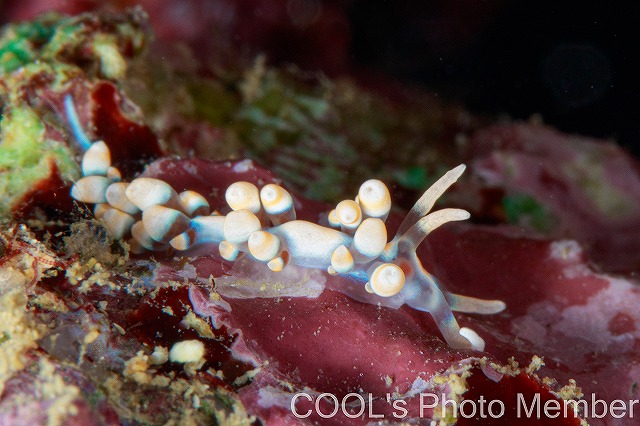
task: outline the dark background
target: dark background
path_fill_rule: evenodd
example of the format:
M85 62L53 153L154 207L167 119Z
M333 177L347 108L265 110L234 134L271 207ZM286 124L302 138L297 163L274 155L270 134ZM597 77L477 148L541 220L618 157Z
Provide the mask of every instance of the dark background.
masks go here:
M357 63L376 68L404 81L421 83L438 92L443 98L457 100L474 111L496 114L505 113L514 118L525 119L536 113L542 114L543 121L564 131L605 138L613 138L636 155L640 156L640 93L638 57L640 38L640 15L638 6L631 3L603 1L458 1L408 1L362 0L352 3L349 13L352 29L352 55Z
M361 75L383 73L400 82L423 85L445 100L460 102L472 111L498 116L504 114L516 119L527 119L533 114L540 114L544 122L566 132L613 139L640 158L640 67L637 60L640 38L640 7L632 2L591 1L423 0L50 0L0 0L0 23L24 19L52 9L73 13L100 8L123 9L140 3L149 14L157 40L165 42L185 41L202 55L232 46L254 53L265 52L273 64L293 62L307 69L321 69L331 76L343 74Z

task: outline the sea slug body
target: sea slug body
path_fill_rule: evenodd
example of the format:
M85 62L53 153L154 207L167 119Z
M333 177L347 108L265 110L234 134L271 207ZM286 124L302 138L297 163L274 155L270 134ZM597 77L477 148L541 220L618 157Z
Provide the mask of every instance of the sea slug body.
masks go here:
M238 182L231 184L224 195L231 212L224 216L210 212L210 206L203 196L193 191L178 193L167 183L154 178L138 178L129 183L120 181L120 172L112 166L109 149L103 141L89 142L78 121L72 100L69 95L65 100L66 112L76 139L85 151L82 161L83 177L74 184L70 194L78 201L95 204L94 212L116 238L128 238L134 251L175 249L181 251L204 245L215 247L225 260L235 261L244 255L278 273L289 264L309 268L321 269L331 274L340 274L358 282L379 299L393 298L395 307L406 304L414 309L430 313L448 345L455 349L484 350L484 340L471 329L459 327L452 311L487 314L498 313L506 306L499 300L485 300L449 293L423 268L415 250L431 231L448 222L464 220L470 217L467 211L451 208L430 212L436 201L464 172L465 166L461 165L449 171L427 190L408 213L394 237L389 242L385 222L391 208L391 196L384 182L372 179L362 184L355 200L343 200L328 215L329 227L297 219L292 195L281 186L270 184L260 188L248 182Z

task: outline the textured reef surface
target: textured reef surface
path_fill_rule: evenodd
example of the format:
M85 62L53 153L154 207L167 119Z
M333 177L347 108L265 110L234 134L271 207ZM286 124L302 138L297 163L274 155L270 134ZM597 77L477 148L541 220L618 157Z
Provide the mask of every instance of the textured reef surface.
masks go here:
M582 410L578 416L517 415L517 395L553 408L564 400L628 401L640 398L640 288L640 166L612 142L562 134L537 122L495 124L428 96L379 82L328 78L289 67L273 67L262 57L217 58L213 40L205 52L216 61L201 62L187 49L153 44L148 16L139 8L126 12L69 16L50 14L31 21L6 26L0 36L0 185L2 225L0 234L0 425L79 424L366 424L372 422L458 424L633 424L628 411L622 419ZM72 201L69 189L80 176L81 147L73 133L63 103L68 94L75 100L79 120L91 140L104 140L124 180L142 176L162 179L177 191L194 190L205 196L213 210L225 208L224 192L232 182L279 183L291 190L299 218L317 223L341 199L354 197L361 182L374 177L388 182L394 202L401 206L386 219L392 236L406 212L427 186L453 166L465 162L469 170L435 207L458 207L471 211L471 221L449 224L433 232L417 251L425 268L453 293L505 301L507 310L495 315L455 314L460 325L475 329L487 343L484 351L450 349L429 315L407 308L395 309L357 302L343 294L350 281L318 270L287 267L278 274L250 260L225 261L214 246L185 254L169 250L135 254L126 242L114 238L86 205ZM425 407L420 395L433 394L456 401L504 401L504 413L484 420L479 412L466 418L449 406ZM300 396L293 403L296 413L311 414L302 420L293 414L292 399L299 393L349 396L345 409L328 418L320 415L334 411L330 399L316 406ZM252 41L295 36L300 26L276 28L263 24L245 38ZM341 40L323 39L326 29L308 42L324 53ZM313 27L317 30L336 18L331 9ZM335 72L345 66L334 61L326 65ZM169 30L155 28L166 40ZM321 54L313 60L330 61Z

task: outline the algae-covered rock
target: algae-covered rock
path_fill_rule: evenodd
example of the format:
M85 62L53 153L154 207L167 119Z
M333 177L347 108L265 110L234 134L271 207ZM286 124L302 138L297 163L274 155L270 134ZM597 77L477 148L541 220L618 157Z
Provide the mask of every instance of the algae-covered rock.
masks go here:
M69 206L68 185L79 176L74 147L65 136L68 123L62 108L62 97L71 92L86 99L93 86L102 79L117 80L124 78L127 70L127 59L140 52L147 42L146 15L138 8L127 14L99 15L85 14L71 17L50 13L31 21L7 25L0 35L0 107L2 112L0 140L0 196L4 199L0 206L0 215L5 217L12 213L21 213L25 206L35 204L43 208ZM80 111L85 122L91 119L91 109Z
M44 125L34 111L26 106L12 109L1 121L0 146L0 191L4 202L0 204L0 215L6 216L27 194L59 175L64 180L76 179L79 175L79 168L66 144L45 137Z

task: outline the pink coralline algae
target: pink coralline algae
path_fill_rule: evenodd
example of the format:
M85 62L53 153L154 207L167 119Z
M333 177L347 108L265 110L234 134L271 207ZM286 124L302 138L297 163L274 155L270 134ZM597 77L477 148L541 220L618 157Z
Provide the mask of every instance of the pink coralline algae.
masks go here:
M612 144L584 137L568 137L549 127L518 124L509 126L495 126L477 132L470 142L470 152L474 173L483 179L485 186L502 188L509 193L527 194L535 198L554 217L549 221L547 233L555 238L567 236L578 241L592 260L608 271L627 272L637 270L640 265L640 241L637 230L640 225L640 179L637 161Z
M458 224L434 232L419 254L427 269L440 278L448 288L461 293L504 300L508 307L504 314L491 316L458 316L461 325L473 325L486 339L487 347L482 359L472 352L452 351L441 341L431 320L408 309L373 308L353 301L334 289L346 284L339 277L305 276L305 280L326 289L321 292L311 287L307 297L288 297L285 289L278 298L247 297L230 287L228 276L234 274L231 264L222 268L215 255L202 255L193 261L191 299L195 312L213 317L215 322L238 334L232 349L237 357L259 369L252 383L240 390L241 399L262 418L280 421L293 421L289 403L296 392L346 394L350 392L373 395L374 412L392 416L392 406L385 400L387 393L404 398L411 418L420 416L418 398L419 392L451 392L448 381L437 379L449 374L460 375L470 367L469 394L516 398L516 393L527 388L524 376L494 375L491 367L477 368L512 357L525 366L536 355L545 358L545 365L536 374L561 385L575 379L586 396L593 394L604 401L636 399L638 317L633 308L638 291L634 282L597 273L589 267L579 244L570 240L548 240L524 236L520 233L484 226ZM202 190L209 184L220 193L232 179L248 179L246 175L233 176L233 166L192 160L180 161L163 160L150 167L145 175L164 179L178 189L187 186ZM237 280L244 285L270 285L262 274L246 271ZM223 295L224 304L210 300L207 288L202 286L209 276L213 277L217 294ZM257 179L266 179L259 168L251 167ZM312 206L310 212L303 207L299 213L314 215L318 207ZM219 187L215 184L220 176L225 176ZM544 389L540 384L532 386L538 392ZM628 369L618 368L617 363L628 365ZM599 424L599 419L590 419L590 424ZM480 379L485 374L494 380Z

